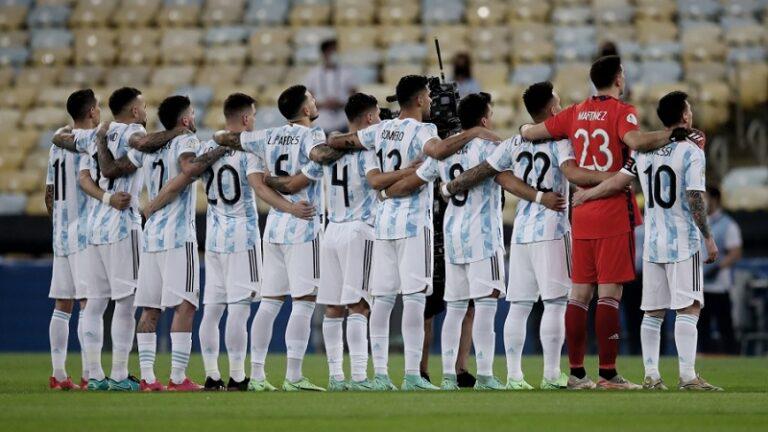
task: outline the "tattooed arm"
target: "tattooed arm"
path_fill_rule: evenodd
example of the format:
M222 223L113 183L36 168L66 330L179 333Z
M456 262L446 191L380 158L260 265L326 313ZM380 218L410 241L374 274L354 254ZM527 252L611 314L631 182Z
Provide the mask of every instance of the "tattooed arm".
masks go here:
M579 167L573 159L569 159L560 165L560 170L571 183L581 187L598 185L603 181L613 176L616 173L607 171L605 172L589 170Z
M127 155L115 160L114 156L107 146L107 130L101 126L95 137L98 151L98 159L100 171L106 178L113 179L131 174L138 169L130 160Z
M539 191L535 189L517 177L510 171L506 171L497 175L495 181L505 190L524 200L531 202L535 202L537 196ZM551 210L561 212L567 208L567 201L561 194L554 192L544 192L541 197L540 204Z
M53 210L53 205L54 185L48 184L46 187L44 199L48 215L52 218Z
M692 190L687 190L687 196L688 202L694 222L705 239L705 244L707 251L707 258L704 263L713 263L717 259L718 253L718 249L710 230L707 218L707 205L702 191Z
M575 192L573 196L573 206L578 206L590 201L612 196L625 190L632 182L635 177L636 176L620 171L596 186L589 189L581 189Z
M330 147L334 149L341 150L361 150L365 149L365 148L360 141L357 132L351 132L344 134L335 134L327 137L326 144Z
M391 198L408 196L421 187L428 183L420 177L414 172L414 173L404 177L382 191L384 194L385 192L387 198Z
M88 195L99 201L101 201L105 192L96 183L91 176L89 170L80 170L78 182L82 190ZM131 204L131 195L126 192L114 192L109 199L109 205L118 210L122 210L128 208Z
M498 175L499 171L495 170L486 160L480 164L468 170L449 182L446 186L451 195L468 190L486 179Z
M74 134L72 132L72 126L65 126L58 129L52 138L52 143L58 147L68 151L75 152L77 151Z
M284 212L289 213L298 218L308 220L312 220L316 212L314 206L310 203L306 201L301 201L294 203L290 202L276 191L267 185L264 181L265 177L264 173L257 172L248 175L248 179L249 183L256 194L260 199L276 209Z
M148 134L141 132L134 133L129 140L129 146L144 153L154 153L166 145L169 141L178 136L187 133L191 133L185 128L179 127L169 130L156 132Z
M340 150L338 150L329 146L326 144L322 144L316 146L312 148L309 155L309 159L322 165L326 165L330 164L334 162L343 156L347 152Z
M196 177L191 177L183 172L173 178L166 184L162 187L157 196L144 208L142 213L146 219L150 219L151 215L164 207L175 199L181 191L196 180Z
M283 194L289 195L297 193L307 187L312 181L304 173L297 173L299 174L288 176L279 176L265 175L264 179L264 183L271 188Z
M231 150L225 147L224 147L218 147L195 157L194 153L184 153L178 157L182 172L187 176L194 179L198 177L214 163Z
M230 132L225 130L221 130L214 133L213 139L218 145L239 151L244 151L240 139L240 133L234 132Z
M438 160L444 159L454 154L460 150L470 141L475 138L481 138L498 143L502 140L498 136L491 131L483 127L477 126L444 139L434 138L428 141L424 147L424 154Z

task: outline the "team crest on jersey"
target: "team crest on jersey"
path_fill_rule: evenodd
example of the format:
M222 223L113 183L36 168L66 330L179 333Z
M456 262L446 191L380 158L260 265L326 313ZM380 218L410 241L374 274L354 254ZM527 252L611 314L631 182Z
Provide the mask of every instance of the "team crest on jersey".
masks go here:
M638 121L636 117L633 113L631 113L627 115L626 120L629 123L636 126L638 125Z
M118 137L118 133L116 132L112 132L114 133L110 134L109 139L111 141L116 141Z
M313 140L315 143L324 141L324 135L322 130L314 130L313 133Z

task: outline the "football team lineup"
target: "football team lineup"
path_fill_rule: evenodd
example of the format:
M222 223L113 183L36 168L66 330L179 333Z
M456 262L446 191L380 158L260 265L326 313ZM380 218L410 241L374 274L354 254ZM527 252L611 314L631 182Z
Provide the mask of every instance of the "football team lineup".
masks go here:
M60 128L52 139L45 200L53 222L54 258L50 297L56 301L50 325L52 371L50 389L122 392L270 391L305 392L344 391L455 391L468 385L482 391L550 390L723 391L703 378L696 365L698 316L703 305L703 266L719 256L707 218L705 136L693 127L693 109L686 93L674 90L658 100L656 112L664 129L641 132L635 108L620 99L626 83L619 56L597 58L589 72L597 95L564 109L551 82L532 83L521 96L531 119L515 137L498 137L493 129L493 101L489 93L469 93L458 101L454 125L435 114L435 83L421 75L402 76L395 90L400 112L383 120L376 97L356 92L344 104L349 132L327 134L313 123L319 111L312 93L303 85L289 86L276 101L285 125L255 130L255 98L234 92L222 104L226 127L202 144L196 136L194 101L183 95L167 96L157 109L163 131L147 132L147 107L140 90L130 87L117 88L107 99L112 122L101 121L101 103L91 89L74 91L65 103L74 125ZM645 245L643 253L642 328L642 382L632 382L618 371L622 285L636 278L633 229L644 221L630 186L637 179L644 193ZM525 379L522 356L529 316L539 298L544 302L540 330L543 355L541 382ZM421 366L426 322L445 306L441 336L442 382L434 385ZM328 376L327 384L309 380L304 365L316 305L324 306L322 332ZM403 376L401 386L390 375L390 320L398 295L402 301ZM170 375L166 385L156 375L159 318L165 309L174 310L170 333ZM79 303L78 338L83 349L80 384L73 382L66 370L69 323L75 303ZM659 356L664 316L674 310L674 337L679 366L662 377ZM195 218L196 182L199 178L206 192L205 284L201 284ZM506 381L494 374L496 343L494 325L500 300L510 303L503 330ZM203 313L199 333L205 381L200 385L187 374L191 357L193 320L199 308ZM502 191L519 196L510 244L503 244ZM585 363L591 302L596 297L594 336L598 346L597 370L588 371ZM284 380L266 373L278 359L268 355L272 337L284 338L286 349ZM102 364L105 310L114 301L111 325L111 369L107 375ZM225 339L229 373L227 383L219 368L219 325L226 310ZM273 334L275 319L290 297L290 316L284 334ZM457 367L472 343L477 377ZM263 233L259 232L257 199L271 206ZM138 378L130 374L134 342L138 348ZM566 345L569 370L560 370L562 345ZM344 371L345 344L348 348L350 374ZM250 326L252 302L260 302ZM138 203L144 189L149 202ZM469 315L472 329L462 329Z

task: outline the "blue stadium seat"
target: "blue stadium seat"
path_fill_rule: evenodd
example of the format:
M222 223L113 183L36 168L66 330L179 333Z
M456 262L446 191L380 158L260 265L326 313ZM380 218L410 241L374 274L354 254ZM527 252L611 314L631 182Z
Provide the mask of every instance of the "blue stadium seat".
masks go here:
M163 3L166 6L195 6L202 7L204 0L164 0Z
M207 86L184 86L176 89L175 94L184 95L188 96L197 109L199 107L207 107L213 98L214 92L212 88ZM196 112L196 118L202 118L203 114L199 112Z
M27 24L29 28L46 27L61 27L65 26L71 13L71 9L66 6L39 6L30 11L27 17Z
M290 7L290 2L285 0L250 0L246 12L244 19L246 24L280 24L285 23Z
M320 60L321 54L319 50L318 46L312 45L306 45L295 48L293 54L293 59L296 64L317 64Z
M370 67L378 69L379 62L381 64L382 54L380 50L370 49L366 49L364 50L358 50L341 53L339 54L341 62L346 65Z
M257 109L255 117L255 128L261 129L279 126L285 123L285 119L284 118L276 107L263 107Z
M727 60L730 63L734 63L747 62L751 63L762 62L768 59L768 53L765 47L759 46L752 47L744 47L732 48L728 51Z
M23 194L13 193L0 193L0 215L11 215L22 214L25 212L27 201L27 196Z
M349 68L351 71L358 85L365 85L377 83L379 74L378 67L374 66L354 66Z
M594 41L573 41L575 42L558 45L556 49L556 58L558 62L577 61L583 61L592 59L596 53L598 47Z
M336 36L336 31L334 27L329 27L303 27L298 29L293 36L293 44L298 47L308 46L312 47L319 52L319 46L324 40L335 38Z
M22 6L31 7L33 2L33 0L0 0L0 6Z
M716 18L721 11L721 4L716 0L677 0L678 9L679 13L682 18L691 18L700 20Z
M766 2L763 0L730 0L723 5L724 11L727 14L737 16L751 16L760 11L760 9L766 7Z
M641 57L646 60L667 60L679 58L681 51L681 44L677 42L657 42L655 43L650 43L645 45L641 51Z
M30 46L32 49L49 48L56 48L67 47L71 45L74 36L67 30L61 29L43 29L41 30L32 30Z
M38 142L37 146L42 149L49 149L52 143L52 139L55 133L55 130L49 130L40 134L38 138Z
M422 0L421 17L422 24L440 24L457 23L461 21L464 15L465 3L461 0Z
M0 65L4 66L8 65L16 67L23 66L27 61L30 55L29 50L23 47L12 47L10 48L0 48Z
M596 38L596 30L594 26L569 26L565 27L554 27L554 41L556 45L561 45L578 41L594 41Z
M428 47L424 44L419 44L409 43L407 44L392 45L387 51L385 57L387 62L400 63L422 63L428 52Z
M558 7L553 10L552 15L552 22L556 25L569 25L582 24L588 22L592 17L593 11L590 7L582 6L577 6L575 7Z
M251 30L245 27L239 26L228 26L226 27L217 27L208 29L204 37L205 44L209 46L227 44L236 44L245 43L250 36Z
M551 79L553 71L552 66L548 63L541 63L539 64L524 64L516 66L511 74L510 79L512 84L522 85L526 86L537 82Z
M678 82L682 75L682 69L679 63L675 61L646 61L641 64L641 69L640 82L647 84L657 84L674 82Z

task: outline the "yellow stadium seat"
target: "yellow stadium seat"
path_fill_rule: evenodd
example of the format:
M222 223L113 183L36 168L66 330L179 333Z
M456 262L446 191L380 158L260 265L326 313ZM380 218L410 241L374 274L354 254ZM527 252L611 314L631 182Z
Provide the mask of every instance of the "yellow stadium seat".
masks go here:
M299 27L300 26L315 26L328 24L330 20L331 10L331 5L319 3L320 4L295 4L289 13L289 21L291 25Z
M8 5L0 6L0 29L7 30L20 28L23 26L28 10L27 6L19 4L15 5Z
M28 31L18 30L14 30L10 31L7 31L0 34L0 48L19 47L26 47L29 41L30 36Z
M0 67L0 89L2 89L10 86L14 78L15 74L14 69L9 67Z
M509 36L510 30L504 26L492 26L486 27L471 28L468 36L469 44L472 48L470 52L474 60L484 62L490 62L505 61L509 58L510 49Z
M213 107L212 105L211 109L208 109L203 120L203 124L208 128L217 130L219 129L223 129L225 125L225 121L224 116L222 110L218 107Z
M511 22L522 21L544 21L549 15L551 7L549 3L538 0L512 0L509 5L508 10L508 18Z
M375 14L375 8L372 3L362 2L355 0L337 0L334 2L333 15L333 21L336 26L366 26L372 24Z
M337 27L337 33L338 47L340 52L352 52L362 50L376 49L377 40L380 30L376 27L363 27L349 26L347 27Z
M42 67L38 66L36 67L28 67L19 71L15 81L15 86L32 87L38 87L38 88L49 85L54 82L62 69L58 67Z
M285 81L283 79L288 70L288 67L284 65L253 65L246 70L242 75L242 80L236 81L257 89L263 88L272 84L281 84Z
M739 65L733 78L734 85L739 98L739 102L744 109L750 109L764 105L768 102L768 64L762 63L745 63Z
M114 47L115 32L111 30L89 30L79 30L75 32L75 62L77 65L92 64L112 64L118 51Z
M725 34L725 38L728 44L737 46L748 45L753 45L768 44L768 25L764 27L754 24L755 25L735 26L732 28ZM768 19L764 21L768 24Z
M414 23L419 15L419 6L417 2L404 2L402 3L390 3L392 4L383 3L379 5L376 14L379 23L385 25L395 26Z
M221 65L209 65L201 67L198 71L196 76L195 83L199 85L205 85L212 86L221 83L238 83L243 75L243 69L242 65L236 64L223 64Z
M698 128L706 131L711 130L715 130L725 124L729 118L729 111L727 105L718 103L708 103L700 102L695 105L694 112L695 126Z
M379 30L379 43L384 47L388 47L392 45L407 43L417 43L422 41L423 34L421 26L409 25L405 25L403 26L395 26L381 27Z
M37 96L36 105L38 107L46 106L63 108L65 102L71 93L78 89L71 87L50 87L40 91Z
M23 170L28 171L34 173L45 173L47 167L49 156L49 147L44 148L39 148L29 153L24 163Z
M0 129L4 130L12 130L16 128L21 118L21 112L17 109L10 109L4 108L0 110Z
M411 74L424 74L424 66L412 64L386 64L383 69L383 74L384 83L392 86L392 92L394 87L403 76Z
M182 3L178 4L174 3L166 3L160 10L156 17L158 24L162 27L189 27L197 25L200 13L200 6L192 3Z
M494 0L472 0L466 5L465 15L468 23L472 26L478 27L496 25L505 21L507 17L508 7L504 1Z
M156 68L152 74L150 80L150 84L153 86L161 86L178 87L192 84L196 70L196 66L182 65L178 65L176 66L165 66Z
M642 19L665 20L670 21L676 12L676 6L675 2L667 0L638 0L636 6L635 13L637 18Z
M36 99L37 94L39 90L37 87L31 86L15 86L0 93L0 107L6 108L25 109L31 106Z
M305 82L305 77L313 66L308 66L293 66L288 68L288 71L284 78L283 83L280 87L284 89L286 85L291 85Z
M501 104L494 104L493 109L493 115L492 120L494 128L506 128L512 126L512 122L514 115L514 110L511 105Z
M102 27L108 24L110 16L112 16L119 0L85 0L78 1L70 16L69 21L71 27Z
M112 22L119 27L141 28L146 26L153 22L158 13L162 0L122 0L118 13L112 14Z
M552 27L548 24L544 23L519 21L512 24L511 26L510 35L513 41L517 43L533 43L548 42L552 40Z
M466 52L469 50L468 39L468 27L461 25L444 25L442 26L425 27L424 32L424 40L429 49L427 57L431 65L438 64L438 59L434 51L434 40L437 36L439 40L444 63L450 60L459 52Z
M5 171L16 170L20 168L22 164L26 157L26 154L21 152L7 149L4 146L0 151L0 172Z
M293 54L293 51L289 44L292 34L289 28L281 27L262 27L253 32L249 40L249 57L252 62L262 64L286 64Z
M44 193L40 192L30 194L27 201L25 211L27 215L34 216L40 216L47 215L47 211L44 198Z
M528 63L547 62L551 61L554 56L554 47L553 43L548 41L532 42L520 40L515 40L512 44L512 59L515 64Z
M42 48L34 49L32 53L32 62L36 64L48 66L53 65L60 65L69 63L72 57L73 51L71 47L44 47Z
M149 80L151 70L149 66L123 66L112 69L106 76L106 84L113 87L126 86L143 87Z
M637 37L639 42L644 43L649 43L671 41L676 41L678 37L678 28L673 22L667 21L661 21L650 19L645 19L641 20L637 20L635 25L637 30Z
M703 83L721 80L725 80L727 75L727 65L722 62L705 62L688 60L683 62L685 73L685 77L686 81L694 83Z
M3 140L3 148L26 154L37 144L38 136L39 136L38 132L33 130L23 131L15 131L11 130Z
M120 30L117 37L119 48L119 63L126 65L147 65L156 64L160 55L159 42L161 32L154 29L143 29L132 29Z
M232 24L241 21L245 11L245 0L207 0L204 8L200 17L200 21L207 26L215 26Z
M247 94L255 98L259 98L259 93L257 93L256 88L246 83L242 84L220 83L214 87L214 94L211 103L212 110L217 111L215 110L221 111L224 101L230 94L238 92ZM260 100L256 100L256 106L260 104Z
M74 87L87 88L97 85L102 82L107 70L107 68L100 66L74 66L63 69L58 81L60 85Z
M162 61L167 64L187 64L196 63L202 58L203 50L201 43L202 34L200 29L193 28L187 29L169 29L163 33L160 43L160 50Z
M370 84L361 86L358 90L363 93L372 95L378 100L379 106L384 107L388 105L386 101L386 97L390 95L394 94L394 88L388 85L380 84Z
M473 75L479 82L482 88L496 87L504 85L508 82L509 72L509 67L507 63L478 63L473 65Z
M618 24L619 25L601 26L597 27L596 33L600 43L608 41L631 41L635 39L636 35L635 27L630 25Z
M241 65L245 63L248 55L248 47L245 45L225 45L221 46L217 46L211 49L206 49L204 52L204 63L210 65Z
M724 43L717 40L705 41L707 40L689 40L688 42L684 43L682 53L683 59L687 61L722 61L725 57L727 53L727 47Z
M590 65L585 63L568 63L559 65L556 71L553 82L556 90L560 96L563 102L563 106L582 100L589 96L590 91L588 74Z

